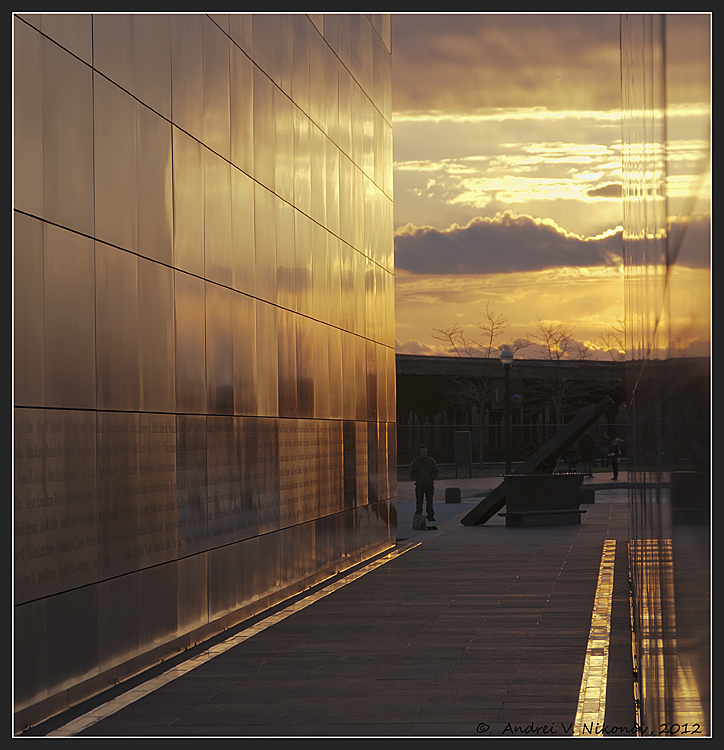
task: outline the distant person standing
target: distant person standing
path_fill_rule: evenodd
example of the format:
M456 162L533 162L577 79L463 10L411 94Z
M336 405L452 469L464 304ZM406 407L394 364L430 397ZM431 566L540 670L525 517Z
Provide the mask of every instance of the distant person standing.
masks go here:
M619 463L621 455L620 442L617 438L613 438L610 445L608 453L608 458L612 468L613 474L612 480L618 480Z
M579 449L583 467L583 473L585 477L593 478L593 465L594 453L596 446L596 440L590 432L586 432L581 438L579 442Z
M433 504L434 488L434 481L439 473L437 465L434 459L428 455L427 446L421 444L418 454L412 462L410 468L410 476L415 481L416 511L421 517L423 513L423 500L426 501L427 520L435 521Z

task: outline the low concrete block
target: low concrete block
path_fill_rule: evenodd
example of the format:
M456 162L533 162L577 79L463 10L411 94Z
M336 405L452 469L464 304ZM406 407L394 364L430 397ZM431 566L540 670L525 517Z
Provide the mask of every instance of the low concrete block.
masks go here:
M461 492L460 488L452 487L448 487L445 491L445 503L461 503Z

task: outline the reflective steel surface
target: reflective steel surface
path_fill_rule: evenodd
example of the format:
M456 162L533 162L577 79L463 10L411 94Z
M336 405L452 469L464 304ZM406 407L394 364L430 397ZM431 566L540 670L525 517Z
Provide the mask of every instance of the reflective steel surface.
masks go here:
M393 545L396 538L394 320L392 235L391 73L389 16L362 14L15 14L14 22L15 526L15 707L18 724L32 722L150 663Z
M710 647L711 632L710 525L711 478L710 448L710 258L711 254L710 83L710 14L625 15L621 16L627 349L629 390L627 451L631 509L630 561L633 595L633 615L642 723L659 728L660 734L685 736L695 725L703 733L711 732Z

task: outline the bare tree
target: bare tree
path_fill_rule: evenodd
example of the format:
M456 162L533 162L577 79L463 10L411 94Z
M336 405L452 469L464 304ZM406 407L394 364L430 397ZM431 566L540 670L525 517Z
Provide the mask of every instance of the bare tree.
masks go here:
M573 326L556 321L549 321L538 318L538 324L534 332L528 335L528 340L544 358L559 361L588 359L591 355L589 347L575 339Z
M616 312L616 323L607 325L603 333L599 334L598 339L614 361L624 361L626 352L626 337L625 320Z
M487 361L481 364L481 369L474 378L455 378L449 396L452 403L468 409L473 407L479 416L480 439L479 460L482 469L484 448L484 415L489 402L491 380L498 374L500 366L498 360L502 346L501 342L509 323L508 316L491 308L490 303L486 301L484 307L479 313L479 321L472 326L472 332L468 333L458 322L446 328L434 329L433 337L445 343L449 352L461 357L476 358ZM522 339L518 339L509 345L514 352L529 346L529 341Z
M449 350L459 356L486 358L496 357L500 348L498 342L507 328L509 321L508 316L491 309L490 304L487 300L483 310L479 312L480 320L472 326L475 331L469 335L457 322L448 328L440 329L434 328L433 338L442 341L447 344Z
M542 403L546 403L554 409L556 425L559 429L564 423L564 414L567 406L575 406L585 401L586 391L574 381L565 377L559 365L567 361L588 359L591 355L589 347L575 339L573 326L556 321L550 321L539 318L537 327L532 334L528 334L529 340L543 359L548 359L556 362L555 377L549 381L543 382L538 386L536 396Z

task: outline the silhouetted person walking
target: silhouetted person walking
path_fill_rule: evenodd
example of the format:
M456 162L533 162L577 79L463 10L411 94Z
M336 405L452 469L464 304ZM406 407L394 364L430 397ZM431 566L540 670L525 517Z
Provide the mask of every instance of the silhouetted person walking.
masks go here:
M423 445L419 449L418 454L412 462L410 468L410 476L415 481L416 504L416 511L418 515L422 516L423 510L423 500L426 501L427 520L431 521L435 521L433 504L434 488L434 481L437 477L439 473L437 465L434 459L427 454L427 446Z

